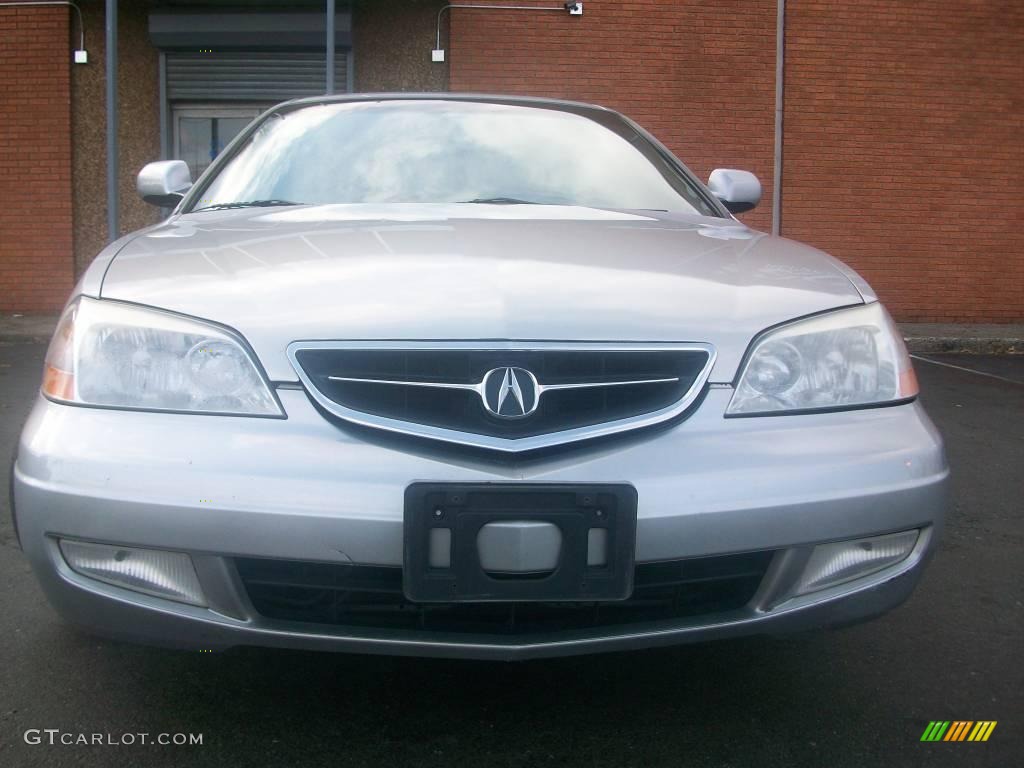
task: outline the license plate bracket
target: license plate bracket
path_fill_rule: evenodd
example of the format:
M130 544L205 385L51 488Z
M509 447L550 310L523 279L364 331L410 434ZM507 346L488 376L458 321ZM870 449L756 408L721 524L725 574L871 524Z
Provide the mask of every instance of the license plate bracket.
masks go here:
M629 484L510 484L494 483L464 484L417 482L407 487L405 495L403 591L412 602L622 601L632 594L636 528L637 492ZM502 574L484 571L478 548L478 537L484 525L514 521L540 522L557 526L562 536L556 566L549 572L537 574ZM446 568L431 563L431 538L433 529L446 529L449 557ZM588 563L588 554L593 549L592 538L603 539L604 563Z

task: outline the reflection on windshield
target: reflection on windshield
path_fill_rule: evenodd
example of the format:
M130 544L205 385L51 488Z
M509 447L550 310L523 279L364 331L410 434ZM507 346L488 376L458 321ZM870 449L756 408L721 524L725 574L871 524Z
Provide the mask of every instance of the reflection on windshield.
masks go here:
M647 209L718 215L686 180L626 124L609 112L605 125L582 115L544 107L428 100L342 103L311 106L269 118L202 193L204 205L220 205L249 200L278 199L317 204L352 203L444 203L474 201L497 201L628 209Z

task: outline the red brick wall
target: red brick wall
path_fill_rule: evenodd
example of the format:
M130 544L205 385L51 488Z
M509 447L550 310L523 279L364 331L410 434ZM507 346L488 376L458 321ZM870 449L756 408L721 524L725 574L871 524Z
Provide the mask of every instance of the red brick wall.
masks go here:
M786 127L783 178L782 232L832 252L863 273L900 320L1005 322L1024 320L1024 185L1017 178L1024 169L1024 3L992 0L895 2L888 0L791 0L787 5ZM449 49L451 89L553 96L602 103L631 115L660 138L703 178L716 166L747 168L761 177L765 202L743 220L761 230L770 227L774 104L775 0L587 0L582 18L556 12L452 9Z
M748 168L759 176L766 190L771 189L774 106L774 0L733 0L673 2L666 0L587 0L583 17L570 17L566 12L451 9L450 88L454 91L480 91L558 97L599 103L625 113L656 135L704 180L714 167ZM770 225L770 207L765 205L743 218L760 229ZM535 5L550 7L561 3L548 0Z
M0 312L53 312L60 308L72 288L73 279L71 197L70 78L69 9L65 7L0 7Z
M1022 2L923 0L919 2L800 0L787 5L786 121L783 178L783 233L828 250L863 273L898 317L908 321L1010 322L1024 320L1024 121L1024 6Z

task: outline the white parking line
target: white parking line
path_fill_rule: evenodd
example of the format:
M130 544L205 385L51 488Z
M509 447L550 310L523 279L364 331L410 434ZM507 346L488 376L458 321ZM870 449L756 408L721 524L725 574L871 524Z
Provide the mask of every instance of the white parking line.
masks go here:
M995 379L1020 386L1024 384L1019 381L1005 377L961 366L930 359L922 356L911 354L910 357L914 359L935 365L963 371L977 375Z

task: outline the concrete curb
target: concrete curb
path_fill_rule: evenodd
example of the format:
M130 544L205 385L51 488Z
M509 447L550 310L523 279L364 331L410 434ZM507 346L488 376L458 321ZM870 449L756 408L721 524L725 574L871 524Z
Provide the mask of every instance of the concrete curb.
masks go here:
M9 342L24 342L31 341L48 342L54 332L58 318L58 315L22 315L18 314L10 315L0 315L0 341Z
M936 324L900 323L909 351L915 354L988 354L995 355L1024 354L1024 324L992 325ZM58 318L53 315L42 316L28 315L0 315L0 342L31 341L47 342L52 335Z
M1024 338L1005 339L1001 338L980 338L962 339L943 337L921 337L907 340L907 347L911 354L927 355L932 354L993 355L1019 355L1024 354Z
M913 354L956 354L1001 355L1024 354L1024 325L1015 324L1003 325L908 324L899 325L904 335L909 351Z

